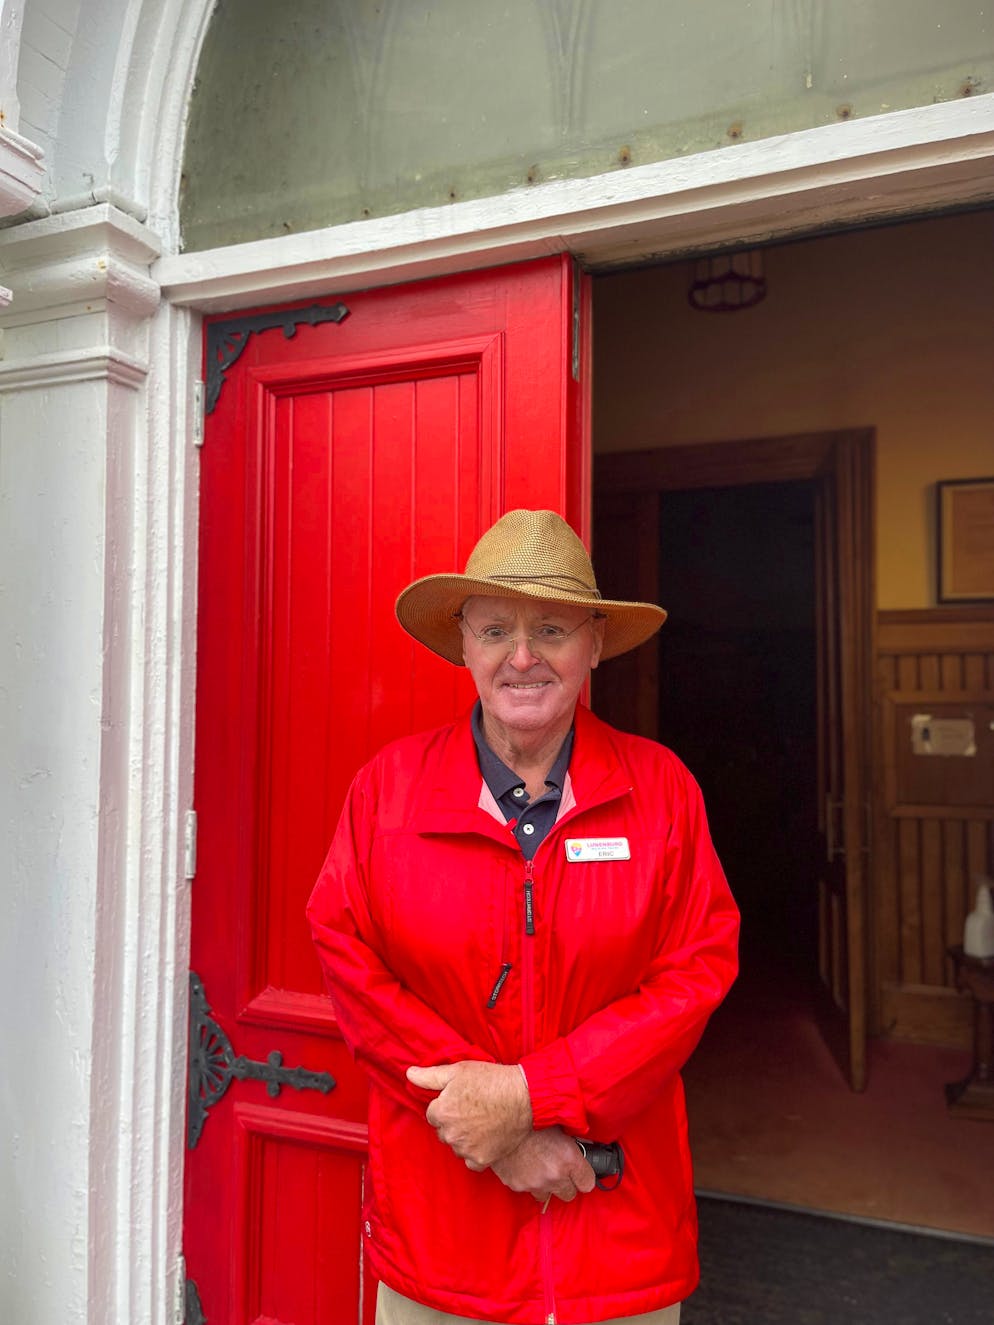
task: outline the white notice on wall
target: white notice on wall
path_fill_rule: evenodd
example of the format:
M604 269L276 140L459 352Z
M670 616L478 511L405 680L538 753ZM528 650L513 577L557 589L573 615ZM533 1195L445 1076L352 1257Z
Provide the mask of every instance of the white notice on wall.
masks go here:
M960 756L972 757L977 753L974 722L971 717L934 717L928 714L915 714L910 718L911 726L912 752L917 755Z

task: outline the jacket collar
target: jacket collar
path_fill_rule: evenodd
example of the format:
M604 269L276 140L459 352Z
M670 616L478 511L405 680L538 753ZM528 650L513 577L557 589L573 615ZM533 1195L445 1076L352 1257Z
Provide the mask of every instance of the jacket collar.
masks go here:
M424 770L421 793L415 805L412 827L419 832L475 832L516 846L509 829L479 805L484 782L480 771L472 732L470 711L449 728L434 758ZM568 772L573 794L579 810L613 799L630 791L631 783L619 761L611 728L579 704L574 718L575 738Z

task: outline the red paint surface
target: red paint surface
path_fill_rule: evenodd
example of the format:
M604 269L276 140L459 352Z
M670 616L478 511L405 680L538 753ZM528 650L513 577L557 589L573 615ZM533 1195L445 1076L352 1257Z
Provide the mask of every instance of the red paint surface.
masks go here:
M470 703L471 679L409 640L392 615L396 594L416 576L461 567L480 534L506 509L523 506L557 509L587 536L589 475L585 393L571 375L573 298L587 299L564 258L555 259L350 295L344 323L300 327L289 341L278 329L255 334L231 370L207 426L202 456L196 789L200 854L193 894L191 957L217 1021L239 1055L263 1061L278 1049L285 1065L332 1072L339 1085L329 1096L286 1088L273 1100L260 1082L235 1082L209 1113L199 1144L187 1157L184 1255L210 1325L277 1321L284 1325L370 1325L374 1294L360 1267L360 1208L364 1170L366 1088L336 1030L302 914L354 770L387 739L443 721Z

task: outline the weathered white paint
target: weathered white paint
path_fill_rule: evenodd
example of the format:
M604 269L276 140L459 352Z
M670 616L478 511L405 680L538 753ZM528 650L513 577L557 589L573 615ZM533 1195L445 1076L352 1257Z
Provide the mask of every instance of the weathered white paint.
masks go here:
M5 127L0 125L0 216L14 215L30 207L35 201L41 190L44 177L41 149L33 143Z
M18 69L24 14L23 0L0 0L0 216L14 215L32 206L43 186L42 148L18 132L20 120L20 103L17 89Z
M175 248L177 225L175 201L187 104L201 44L216 0L4 0L24 15L20 45L10 57L17 79L23 131L44 150L46 167L42 192L33 209L36 215L109 203L140 220L149 220L169 249Z
M593 266L604 266L724 244L757 241L823 226L941 208L994 197L994 94L857 121L851 121L588 179L555 181L505 195L188 255L165 254L154 272L169 300L215 311L274 298L292 298L414 278L567 250Z
M0 609L13 644L2 660L0 747L5 751L0 804L9 875L4 885L15 924L3 931L0 988L12 1006L29 1012L8 1027L6 1050L27 1070L8 1075L0 1092L0 1127L18 1142L4 1157L0 1242L4 1314L22 1322L170 1320L180 1235L187 902L179 825L191 798L195 452L188 446L183 369L196 355L188 314L159 307L158 288L147 273L158 246L151 232L107 206L0 231L0 262L16 296L3 318L5 359L0 364ZM146 379L152 351L179 367L149 385Z
M48 148L41 219L0 233L0 278L14 289L14 302L0 317L0 503L15 514L0 534L0 639L18 641L11 662L0 644L0 746L5 752L0 818L8 845L2 981L9 1007L30 1010L6 1037L11 1060L25 1066L0 1086L0 1130L18 1141L0 1163L5 1202L0 1218L0 1314L28 1325L52 1322L173 1322L181 1236L189 883L183 879L181 825L192 798L193 664L195 651L196 453L190 445L188 366L198 363L199 339L193 316L160 305L147 271L161 238L132 219L153 213L170 243L183 123L199 46L214 0L26 0L20 79L23 129ZM29 205L23 194L6 211Z
M20 106L17 91L17 70L23 20L23 4L18 0L0 0L0 117L5 128L17 132L20 116Z
M0 931L0 994L6 1001L5 1047L11 1066L0 1084L0 1126L11 1141L0 1149L0 1279L5 1319L84 1321L90 1172L90 1098L94 1015L93 963L96 944L97 845L99 832L100 721L103 681L102 607L105 583L103 513L105 411L101 384L92 380L67 386L62 403L75 422L70 431L53 426L47 392L29 389L4 399L0 419L0 593L5 621L0 698L0 748L5 752L0 783L0 834L4 842L4 912L11 922Z
M182 868L182 817L191 804L196 534L196 452L190 444L190 387L200 362L198 310L386 281L569 248L597 263L991 196L992 98L986 97L848 124L672 163L212 254L179 257L176 208L183 125L199 46L214 0L24 0L32 56L18 64L22 130L47 151L46 218L0 233L0 279L14 290L14 303L0 314L5 339L0 384L0 817L6 848L0 990L10 1009L5 1046L12 1069L0 1084L0 1132L12 1142L0 1151L0 1277L4 1315L22 1325L171 1323L181 1222L189 889ZM161 282L173 302L155 304Z

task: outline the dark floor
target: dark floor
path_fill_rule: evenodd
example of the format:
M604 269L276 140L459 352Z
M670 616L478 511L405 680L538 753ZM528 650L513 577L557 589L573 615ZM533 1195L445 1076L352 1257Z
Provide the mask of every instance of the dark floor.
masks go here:
M806 982L754 963L751 976L748 969L714 1018L685 1072L697 1190L742 1195L764 1201L994 1239L994 1123L951 1117L945 1106L944 1083L962 1078L969 1070L969 1054L890 1041L870 1041L868 1089L858 1096L850 1090L818 1030Z
M681 1325L837 1325L841 1320L853 1325L991 1325L994 1276L994 1243L935 1236L710 1197L700 1200L701 1285L682 1306Z

